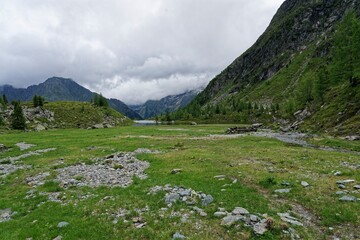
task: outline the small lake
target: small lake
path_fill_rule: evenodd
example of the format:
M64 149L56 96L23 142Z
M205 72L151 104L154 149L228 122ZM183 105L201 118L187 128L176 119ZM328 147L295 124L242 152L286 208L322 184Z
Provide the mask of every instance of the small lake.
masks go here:
M157 122L153 120L136 120L133 122L135 122L134 126L146 126L153 125L162 124L159 122Z

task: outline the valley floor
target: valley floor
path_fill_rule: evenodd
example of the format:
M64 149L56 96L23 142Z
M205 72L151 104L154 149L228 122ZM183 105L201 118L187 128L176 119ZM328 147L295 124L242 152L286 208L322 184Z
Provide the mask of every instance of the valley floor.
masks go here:
M0 135L0 141L6 148L0 148L0 239L175 239L255 239L360 239L360 142L323 137L318 137L304 140L302 135L286 135L265 131L261 133L242 135L224 135L228 125L164 126L136 126L89 130L76 129L35 132L7 132Z

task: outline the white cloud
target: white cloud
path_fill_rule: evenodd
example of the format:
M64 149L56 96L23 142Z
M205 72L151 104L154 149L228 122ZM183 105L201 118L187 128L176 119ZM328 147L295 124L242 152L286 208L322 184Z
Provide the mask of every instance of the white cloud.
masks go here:
M150 99L155 99L207 84L213 76L221 71L252 44L265 29L283 0L161 0L106 0L102 1L92 0L75 1L71 0L2 0L0 11L0 84L11 84L17 87L24 87L42 82L52 76L70 77L79 83L108 97L114 97L129 103L138 103Z

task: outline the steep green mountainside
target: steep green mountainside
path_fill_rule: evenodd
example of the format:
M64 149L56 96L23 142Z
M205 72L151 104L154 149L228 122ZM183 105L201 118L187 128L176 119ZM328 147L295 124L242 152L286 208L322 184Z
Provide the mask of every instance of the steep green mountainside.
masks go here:
M48 79L44 82L38 85L32 85L25 89L20 88L20 89L7 85L0 87L0 94L5 94L9 101L15 100L26 101L31 101L34 95L39 95L44 97L46 101L54 102L55 101L71 101L88 102L94 97L94 93L78 84L71 79L57 77L53 77ZM127 116L132 119L141 119L141 117L130 109L127 105L119 100L115 99L108 99L109 105L121 113Z
M327 131L334 134L360 134L360 89L359 85L360 69L360 51L358 42L360 38L360 5L360 1L301 1L287 0L280 8L267 29L254 45L211 81L204 91L198 95L188 107L177 112L171 117L179 119L189 119L194 118L212 122L241 122L248 123L260 121L279 124L284 130L299 129Z
M181 108L186 106L198 95L201 90L193 90L180 94L167 96L159 100L149 100L143 104L141 105L137 105L129 106L130 108L144 118L149 118L166 113L167 112L173 112Z

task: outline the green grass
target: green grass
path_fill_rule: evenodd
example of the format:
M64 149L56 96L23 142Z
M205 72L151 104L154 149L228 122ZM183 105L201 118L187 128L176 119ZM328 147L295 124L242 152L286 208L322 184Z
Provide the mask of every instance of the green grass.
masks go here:
M343 161L353 166L360 163L360 155L350 153L330 152L312 148L304 148L283 143L273 139L249 136L234 138L212 137L217 134L224 134L228 125L165 126L133 127L131 126L97 130L63 129L38 132L10 132L0 135L0 143L12 148L0 154L0 159L21 154L38 149L56 148L56 150L40 155L22 159L22 164L31 165L30 169L16 171L5 178L0 178L0 209L10 208L17 212L11 221L0 223L0 239L52 239L59 235L66 239L170 239L175 232L179 231L190 239L290 239L282 231L285 227L277 215L278 212L284 212L292 209L292 205L300 205L314 216L314 226L294 227L304 239L324 239L332 233L324 231L330 226L335 228L335 232L344 234L344 228L351 232L356 232L360 223L359 203L346 203L338 201L336 181L350 178L360 182L359 170L344 165ZM150 166L146 171L148 178L144 180L135 179L132 185L126 188L110 187L91 188L87 187L62 189L56 180L56 169L80 163L93 164L93 159L106 156L115 152L135 151L138 147L161 151L161 154L139 154L138 158L149 162ZM191 210L184 203L177 203L161 217L158 209L166 207L163 199L164 191L154 195L147 194L151 187L164 184L180 185L210 194L214 197L214 202L204 209L208 214L207 218L190 214ZM274 228L262 237L255 236L250 229L242 226L220 227L221 220L212 216L219 206L231 211L236 206L247 208L252 213L267 214L275 219ZM26 183L26 178L44 172L50 172L43 185L38 187L33 198L26 199L27 192L33 188ZM334 147L348 148L358 152L359 144L332 138L331 141L316 138L311 142ZM134 228L131 218L140 216L134 209L147 207L151 210L142 214L142 218L147 222L146 227L139 229ZM120 218L117 224L112 223L114 217L110 214L116 212L120 207L129 211L125 218L129 222L125 222ZM52 194L59 191L65 204L47 201L47 196L38 193ZM285 181L291 184L292 191L288 194L274 194L274 189L287 188L280 184ZM22 152L13 144L21 141L37 145L28 150ZM181 216L171 217L171 212L190 213L189 222L181 222ZM67 227L60 229L56 226L62 220L70 223ZM311 184L312 188L303 188L300 184L302 180ZM170 174L173 168L181 168L182 172L178 174ZM214 178L215 175L226 175L225 180L220 181ZM334 176L334 170L343 172L343 176ZM60 166L56 166L61 158L65 159ZM74 179L81 180L81 176L74 176ZM97 146L91 150L86 149L91 146ZM111 196L108 200L101 200L107 196ZM237 183L230 185L235 178Z

